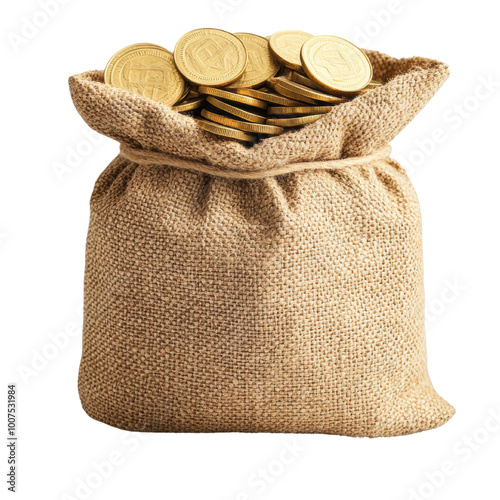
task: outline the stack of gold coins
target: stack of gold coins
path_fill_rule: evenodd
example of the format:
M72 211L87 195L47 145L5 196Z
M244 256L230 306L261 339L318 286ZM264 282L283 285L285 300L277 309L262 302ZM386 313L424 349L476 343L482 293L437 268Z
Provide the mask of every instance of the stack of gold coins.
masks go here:
M300 103L292 106L273 106L268 108L269 119L267 123L283 127L295 127L312 123L321 118L323 114L330 112L334 106L344 103L370 88L374 88L379 82L372 82L372 68L368 57L357 47L343 39L332 36L315 37L305 32L289 30L277 32L270 37L270 49L276 59L280 61L285 68L281 75L268 81L267 85L281 95Z
M230 33L216 29L198 29L185 34L178 42L173 53L155 44L136 44L121 50L109 61L105 71L105 82L170 106L174 111L191 115L203 130L219 136L252 144L268 137L282 133L287 129L312 123L337 106L382 84L372 80L372 67L366 54L348 41L332 36L313 36L304 32L291 30L277 32L269 38L247 33Z
M177 67L184 77L192 83L198 85L198 92L205 96L201 117L197 122L201 128L214 134L246 142L254 143L260 138L282 133L285 129L265 123L268 118L267 109L270 101L262 98L255 89L264 85L267 80L277 74L281 66L273 57L269 49L269 43L266 38L252 34L244 33L231 34L223 31L210 29L200 29L186 34L179 40L174 51L174 56Z

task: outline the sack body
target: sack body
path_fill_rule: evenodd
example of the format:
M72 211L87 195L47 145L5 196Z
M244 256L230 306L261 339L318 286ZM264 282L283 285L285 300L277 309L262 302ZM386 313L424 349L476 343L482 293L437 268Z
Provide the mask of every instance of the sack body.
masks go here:
M337 107L315 123L249 147L202 132L193 119L143 97L104 84L101 70L70 77L71 94L78 110L89 126L132 149L156 152L216 168L221 172L264 172L294 163L317 161L318 168L257 179L231 179L186 168L132 161L120 154L99 177L91 198L91 213L86 253L83 349L78 388L84 409L94 419L127 430L173 432L272 432L341 434L351 436L394 436L434 428L446 422L455 410L434 391L426 367L421 222L417 197L404 170L392 159L382 158L336 169L322 169L323 162L343 158L362 158L386 146L436 92L449 75L445 64L421 58L397 59L375 52L367 52L374 68L374 78L388 83Z

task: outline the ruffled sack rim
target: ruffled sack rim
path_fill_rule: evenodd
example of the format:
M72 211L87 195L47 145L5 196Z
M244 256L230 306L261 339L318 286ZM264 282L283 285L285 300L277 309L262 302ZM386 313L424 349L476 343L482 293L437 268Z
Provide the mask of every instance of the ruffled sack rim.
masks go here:
M448 77L448 67L441 62L419 57L398 59L373 51L366 51L374 69L374 79L386 81L383 85L348 102L335 106L333 110L315 122L299 129L292 129L278 136L270 137L250 147L238 142L217 137L200 129L192 117L178 113L167 106L136 94L105 84L103 80L103 71L90 71L70 77L69 82L72 97L76 107L86 122L97 131L127 145L149 150L159 151L190 160L200 161L230 169L237 164L240 169L253 170L279 167L290 163L320 160L333 160L346 157L367 155L387 145L421 109L435 93ZM391 127L387 126L386 120L391 120Z

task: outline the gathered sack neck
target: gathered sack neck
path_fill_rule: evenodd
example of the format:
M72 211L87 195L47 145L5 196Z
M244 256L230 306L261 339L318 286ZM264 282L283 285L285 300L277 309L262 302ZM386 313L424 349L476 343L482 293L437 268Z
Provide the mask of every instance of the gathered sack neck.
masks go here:
M366 165L375 161L389 158L392 149L390 146L386 146L371 154L359 157L354 157L332 160L292 163L278 167L267 169L260 169L251 171L239 170L227 170L198 161L188 160L161 152L151 151L132 147L122 144L120 150L120 155L124 158L135 163L145 165L164 165L225 178L234 179L259 179L294 173L320 169L327 170L336 170L354 166Z

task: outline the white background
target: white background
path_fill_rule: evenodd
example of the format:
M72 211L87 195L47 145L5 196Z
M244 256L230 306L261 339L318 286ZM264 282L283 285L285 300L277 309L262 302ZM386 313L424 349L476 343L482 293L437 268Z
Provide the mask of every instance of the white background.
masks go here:
M453 0L299 1L239 0L206 1L46 0L52 7L50 17L44 16L40 0L9 1L2 9L2 75L0 233L3 381L1 392L6 409L6 382L17 381L19 397L18 499L126 498L231 500L241 499L371 499L375 500L499 498L498 468L500 464L499 319L499 144L500 88L498 15L491 0L462 4ZM332 436L131 434L91 420L81 409L77 392L77 376L81 346L81 312L85 241L89 214L88 202L95 179L119 150L112 140L91 135L72 105L67 85L69 75L92 69L102 69L116 50L135 42L152 42L172 49L183 32L199 27L211 27L268 35L280 29L299 29L315 34L336 34L365 47L402 57L418 55L448 62L453 76L415 120L393 141L394 157L407 167L418 192L423 212L428 329L429 370L436 388L458 411L451 421L441 428L411 436L371 440ZM297 454L284 463L282 450L294 446ZM7 448L2 446L2 471L6 472ZM68 154L77 150L82 153L68 164ZM69 166L70 171L58 176L59 165ZM496 413L497 425L487 416ZM34 20L40 27L26 28ZM6 434L6 417L0 421Z

